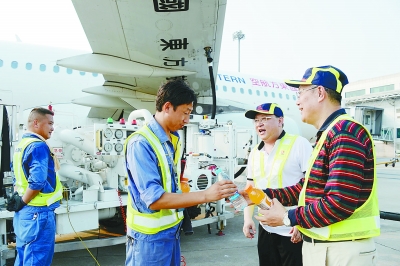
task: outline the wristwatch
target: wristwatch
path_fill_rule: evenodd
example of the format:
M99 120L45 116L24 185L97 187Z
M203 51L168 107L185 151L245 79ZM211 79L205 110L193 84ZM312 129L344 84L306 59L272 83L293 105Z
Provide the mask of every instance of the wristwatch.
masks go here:
M291 227L291 222L288 216L288 212L287 210L284 214L283 219L283 223L284 225L289 227L290 225Z

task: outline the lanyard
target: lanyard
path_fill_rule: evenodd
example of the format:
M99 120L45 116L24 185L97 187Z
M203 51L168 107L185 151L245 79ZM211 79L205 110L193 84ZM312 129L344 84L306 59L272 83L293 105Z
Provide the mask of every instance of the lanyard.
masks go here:
M167 151L168 154L167 158L170 164L171 163L172 163L173 171L174 171L173 176L176 177L177 175L177 168L174 162L174 161L171 150L168 144L166 143L168 142L164 142L164 146L166 151Z

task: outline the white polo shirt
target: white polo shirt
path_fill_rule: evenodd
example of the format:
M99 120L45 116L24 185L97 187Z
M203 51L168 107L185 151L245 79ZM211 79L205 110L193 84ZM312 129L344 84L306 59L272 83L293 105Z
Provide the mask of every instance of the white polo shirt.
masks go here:
M291 149L288 157L286 163L283 168L282 179L282 183L283 187L291 186L297 183L302 178L303 178L308 166L308 160L312 152L312 147L309 141L303 137L298 136L295 141ZM258 146L261 152L264 152L264 171L268 176L270 170L281 139L277 139L270 154L265 151L265 145L259 144ZM284 236L290 236L291 227L282 226L272 227L266 225L262 225L266 231ZM249 156L247 167L247 179L252 180L251 172L252 173L251 165L253 164L253 156L254 150L252 150ZM257 180L257 188L265 189L267 185L267 180L266 178L261 181ZM296 206L287 207L285 208L290 209L296 208ZM274 189L278 187L270 187Z

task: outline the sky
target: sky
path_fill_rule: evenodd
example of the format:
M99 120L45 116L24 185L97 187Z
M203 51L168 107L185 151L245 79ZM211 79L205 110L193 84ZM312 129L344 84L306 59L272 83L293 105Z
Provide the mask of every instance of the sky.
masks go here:
M400 0L338 0L334 1L322 0L282 0L276 1L268 0L227 0L227 5L224 26L224 31L221 50L219 71L238 72L238 41L233 40L233 33L240 30L246 35L240 43L240 72L277 79L300 79L307 68L315 66L332 65L341 69L348 77L350 82L392 74L400 72ZM0 40L15 40L15 34L24 42L90 51L90 46L70 0L0 0Z

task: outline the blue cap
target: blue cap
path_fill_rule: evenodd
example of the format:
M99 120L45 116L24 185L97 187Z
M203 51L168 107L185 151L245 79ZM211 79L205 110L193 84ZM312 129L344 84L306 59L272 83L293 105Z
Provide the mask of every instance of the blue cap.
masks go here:
M290 86L298 88L301 85L318 85L335 91L340 94L342 91L344 86L349 83L346 75L339 69L335 67L329 65L327 66L313 67L306 70L305 74L303 76L302 80L285 80L285 83Z
M245 113L245 116L250 119L255 119L255 116L258 114L269 114L274 115L278 117L284 117L282 109L275 103L265 103L256 107L256 110L250 110Z

